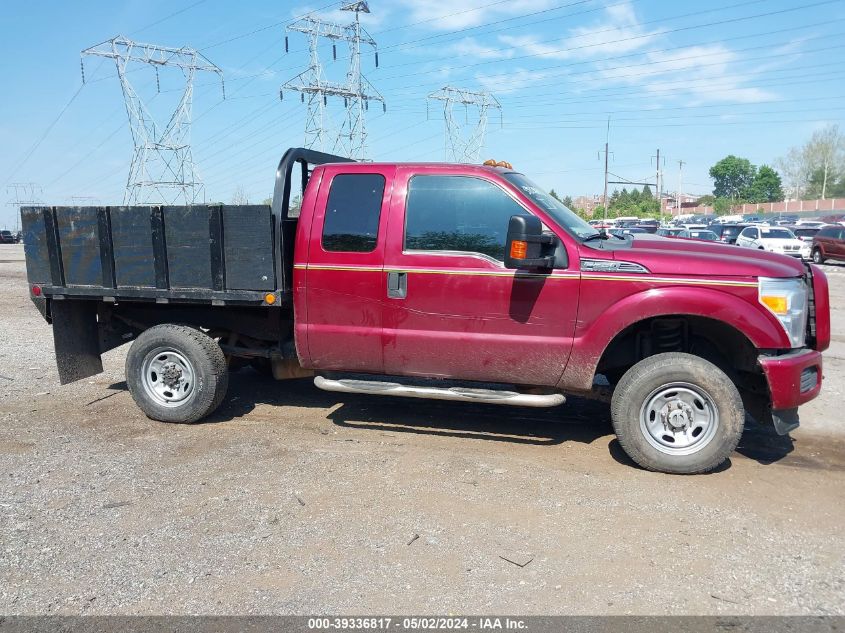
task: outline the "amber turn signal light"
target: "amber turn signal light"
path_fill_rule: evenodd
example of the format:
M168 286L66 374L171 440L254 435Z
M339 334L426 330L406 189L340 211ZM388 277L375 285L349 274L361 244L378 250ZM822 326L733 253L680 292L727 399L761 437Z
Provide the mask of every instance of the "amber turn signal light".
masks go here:
M772 295L766 296L765 295L760 298L761 302L769 308L773 312L778 315L785 315L788 311L788 304L787 297L783 296Z
M526 241L514 240L511 242L510 253L510 258L515 259L525 259L527 256L528 244Z
M275 294L271 293L267 293L264 298L265 302L269 305L271 305L275 303L276 302L276 298Z

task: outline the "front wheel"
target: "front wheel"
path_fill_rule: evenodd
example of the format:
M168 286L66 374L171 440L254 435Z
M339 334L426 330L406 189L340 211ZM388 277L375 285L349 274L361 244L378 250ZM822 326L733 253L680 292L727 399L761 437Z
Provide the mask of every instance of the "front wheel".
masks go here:
M825 260L824 256L819 248L815 248L812 253L812 261L816 264L823 264Z
M223 400L228 384L228 371L225 357L218 343L198 329L180 325L166 324L156 326L142 332L133 343L127 355L125 371L129 390L137 405L149 418L164 422L193 423L213 412Z
M693 474L711 471L724 462L738 444L744 425L744 409L738 390L729 377L715 365L699 357L683 353L663 353L644 359L628 370L617 385L612 398L611 411L614 430L623 449L639 465L649 470L678 474Z

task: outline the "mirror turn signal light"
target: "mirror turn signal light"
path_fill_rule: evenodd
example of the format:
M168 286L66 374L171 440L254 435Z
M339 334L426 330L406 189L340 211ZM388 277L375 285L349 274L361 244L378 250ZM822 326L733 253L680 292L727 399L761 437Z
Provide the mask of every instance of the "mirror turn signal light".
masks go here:
M527 256L528 244L526 241L512 240L510 248L510 258L515 259L525 259Z
M264 300L266 304L271 305L275 303L276 302L276 298L275 294L271 293L266 293L268 294L265 294Z

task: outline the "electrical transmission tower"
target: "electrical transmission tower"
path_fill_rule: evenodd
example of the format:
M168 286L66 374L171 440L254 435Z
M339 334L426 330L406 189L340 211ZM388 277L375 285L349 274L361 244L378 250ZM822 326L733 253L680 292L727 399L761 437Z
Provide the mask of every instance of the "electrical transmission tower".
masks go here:
M366 1L346 2L340 10L354 13L354 22L344 25L328 22L308 15L288 25L286 30L300 32L308 36L309 46L309 65L306 70L284 84L280 90L280 100L286 89L301 93L301 100L307 104L305 128L305 147L326 151L331 147L332 151L358 160L365 159L366 133L365 111L369 109L369 101L382 102L382 108L386 111L384 98L361 73L361 47L362 43L376 48L376 42L360 25L360 13L371 13ZM320 38L331 40L333 50L333 59L337 59L337 41L348 42L350 55L345 81L335 82L326 79L318 51ZM329 116L328 97L343 98L345 112L339 129L335 131ZM375 62L378 67L378 55L375 51ZM285 47L288 52L288 40L286 35Z
M446 138L445 145L446 160L451 162L468 163L478 162L485 138L489 109L499 109L501 123L501 105L493 95L487 92L480 92L447 86L429 95L428 98L444 102L444 114ZM465 132L464 127L470 127L469 118L470 105L478 109L478 120L471 129ZM463 123L455 115L454 109L456 104L465 106L465 122Z
M9 183L6 188L7 195L11 195L13 199L8 201L8 205L18 208L24 206L38 206L43 204L40 197L44 194L41 186L35 183L29 182L20 182L18 183ZM19 230L20 215L15 212L15 231Z
M133 42L122 35L82 51L82 75L84 84L84 57L91 55L114 60L122 90L134 145L133 155L124 196L124 204L173 204L179 201L189 205L204 198L204 189L192 157L190 138L194 76L199 71L211 72L220 76L224 100L225 96L222 70L197 51L189 47L175 48ZM154 68L157 88L160 92L159 68L177 67L184 75L184 87L177 106L165 126L159 126L147 106L128 78L129 65L145 64Z

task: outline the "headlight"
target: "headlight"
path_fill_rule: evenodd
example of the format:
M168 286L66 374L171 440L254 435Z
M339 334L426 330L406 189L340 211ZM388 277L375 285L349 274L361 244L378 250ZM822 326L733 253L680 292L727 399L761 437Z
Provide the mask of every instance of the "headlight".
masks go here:
M776 316L784 328L791 342L792 348L804 347L807 316L807 287L802 279L791 279L759 278L759 302Z

